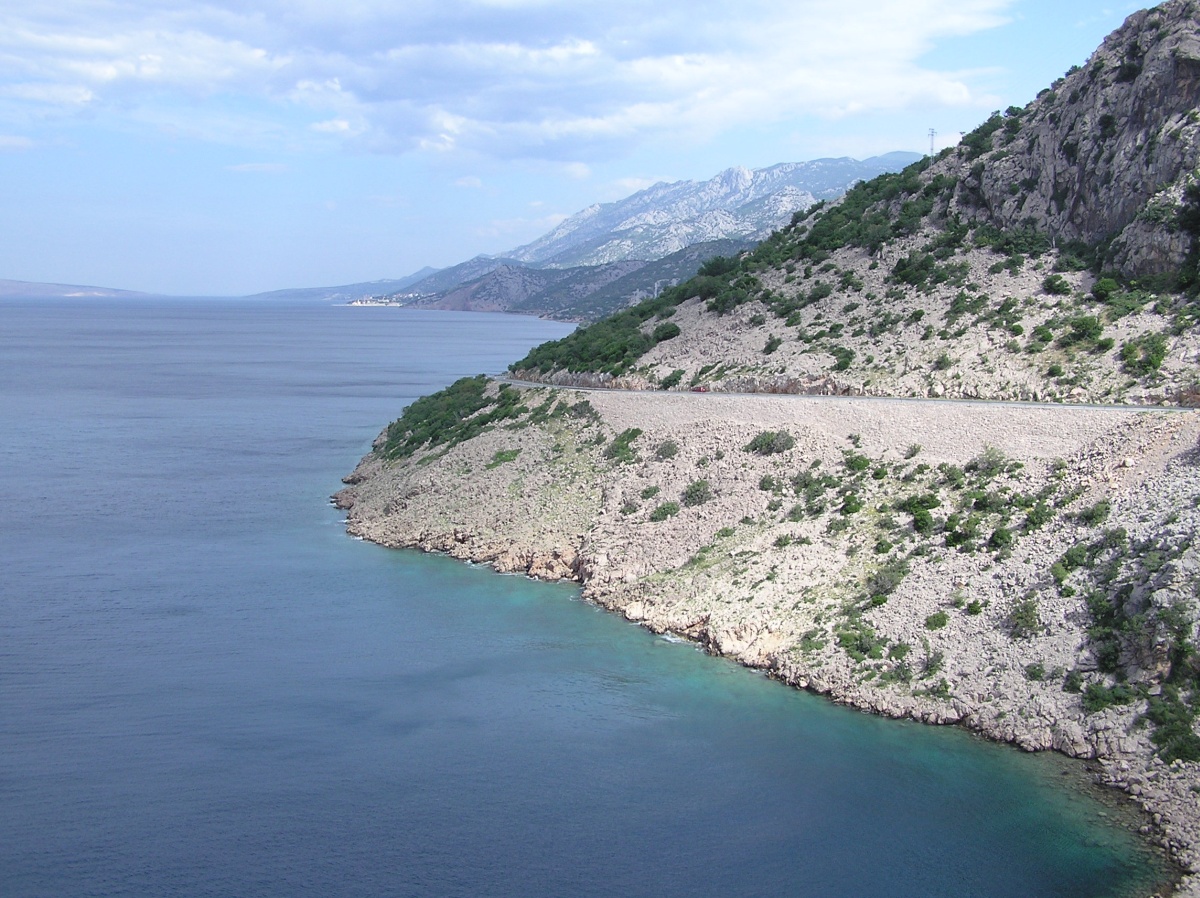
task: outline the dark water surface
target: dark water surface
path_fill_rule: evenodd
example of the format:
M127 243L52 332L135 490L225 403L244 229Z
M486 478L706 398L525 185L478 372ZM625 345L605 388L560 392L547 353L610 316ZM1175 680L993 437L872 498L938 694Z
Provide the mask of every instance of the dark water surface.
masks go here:
M1150 892L1164 869L1099 803L1064 787L1058 764L982 742L963 733L884 721L831 705L638 629L577 601L577 591L350 540L326 500L384 424L412 399L464 374L500 369L534 343L565 333L563 325L511 317L364 308L190 301L9 303L0 304L0 560L0 896L842 896L1123 896Z

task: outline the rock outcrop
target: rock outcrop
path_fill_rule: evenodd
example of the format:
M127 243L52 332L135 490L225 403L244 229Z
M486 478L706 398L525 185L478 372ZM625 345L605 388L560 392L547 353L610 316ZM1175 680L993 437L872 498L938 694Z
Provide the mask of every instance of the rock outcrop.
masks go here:
M933 169L961 178L954 199L966 215L1007 229L1034 228L1059 241L1112 242L1108 261L1129 276L1161 275L1177 269L1183 263L1189 241L1172 226L1186 183L1194 177L1200 160L1200 9L1194 0L1172 0L1156 8L1133 13L1119 30L1109 36L1083 67L1072 71L1023 109L1012 108L994 118Z

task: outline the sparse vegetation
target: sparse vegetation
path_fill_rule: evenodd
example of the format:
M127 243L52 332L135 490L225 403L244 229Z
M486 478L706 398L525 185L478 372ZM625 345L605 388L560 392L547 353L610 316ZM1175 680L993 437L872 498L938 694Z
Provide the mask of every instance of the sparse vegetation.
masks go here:
M927 616L925 620L925 627L929 630L937 630L945 627L949 622L949 615L944 611L937 611Z
M1036 597L1028 596L1016 603L1009 617L1010 634L1017 639L1029 638L1040 632L1042 627Z
M628 464L637 460L637 455L632 443L644 432L639 428L629 428L617 435L605 451L605 457L614 461L619 464Z
M485 467L488 469L492 469L506 463L514 461L520 454L521 450L519 449L501 450L497 450L492 459Z
M785 431L763 431L758 434L744 447L745 451L765 456L782 453L791 449L795 444L794 438Z
M1142 377L1156 373L1160 368L1166 356L1167 344L1162 334L1148 333L1123 343L1120 350L1120 356L1125 370L1134 376Z
M408 458L423 447L451 447L481 433L498 422L514 418L529 410L521 404L518 390L502 384L492 397L487 395L487 378L480 376L461 379L441 391L418 399L408 406L401 417L388 426L379 453L389 459Z
M663 460L671 459L678 454L678 444L673 440L665 440L656 448L655 453L656 458Z
M669 501L660 504L653 510L649 516L649 520L653 522L661 522L679 513L680 507L678 503L673 501Z
M699 479L690 483L683 492L682 497L683 504L688 507L698 506L707 502L713 498L713 493L710 485L708 481L704 479Z

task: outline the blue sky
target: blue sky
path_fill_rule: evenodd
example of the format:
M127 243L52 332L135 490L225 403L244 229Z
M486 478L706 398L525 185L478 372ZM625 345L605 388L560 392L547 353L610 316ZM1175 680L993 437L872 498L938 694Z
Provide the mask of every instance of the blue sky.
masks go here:
M521 245L588 204L616 199L659 180L705 179L732 165L756 167L828 156L864 157L892 150L927 151L930 127L945 147L996 109L1022 104L1087 55L1140 4L1086 0L743 0L737 5L706 0L98 0L18 0L0 12L0 278L99 285L186 295L237 295L292 286L320 286L394 277Z

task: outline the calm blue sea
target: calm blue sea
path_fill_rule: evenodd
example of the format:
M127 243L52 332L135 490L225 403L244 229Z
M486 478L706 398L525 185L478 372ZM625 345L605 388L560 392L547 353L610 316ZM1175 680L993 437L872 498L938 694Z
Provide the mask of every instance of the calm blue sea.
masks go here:
M211 300L2 302L0 313L0 895L10 898L90 896L413 896L479 898L546 896L830 896L834 898L1146 895L1166 874L1108 808L1066 786L1061 763L984 743L962 732L881 720L829 704L636 628L579 601L576 589L503 576L437 557L383 549L348 538L327 499L382 426L414 398L465 374L500 370L534 343L566 333L563 325L517 317Z

